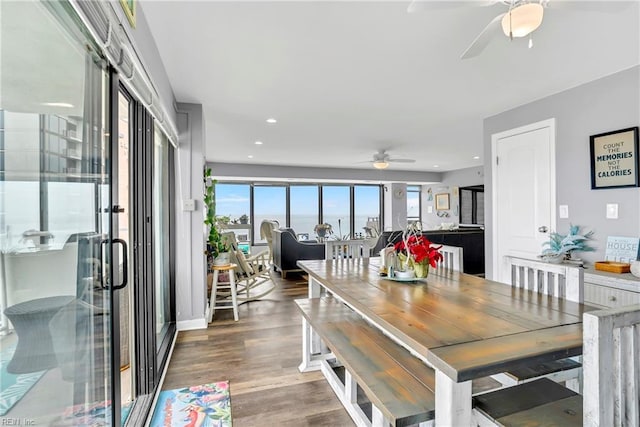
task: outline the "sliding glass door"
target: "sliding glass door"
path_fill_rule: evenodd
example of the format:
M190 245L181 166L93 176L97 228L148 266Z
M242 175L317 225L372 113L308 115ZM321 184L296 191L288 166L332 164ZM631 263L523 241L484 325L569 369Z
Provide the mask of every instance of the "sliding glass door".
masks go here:
M117 354L120 380L118 385L120 398L120 419L125 421L133 405L135 394L135 355L134 348L135 340L133 316L133 286L128 285L133 282L132 273L128 261L133 259L132 230L131 224L135 221L131 188L132 162L131 150L132 138L135 134L132 124L133 111L131 98L118 89L117 96L117 122L117 143L112 145L113 158L112 165L112 175L118 178L112 189L112 199L114 205L112 209L114 234L119 247L113 258L117 259L118 273L121 277L120 284L113 294L116 319L114 326L118 332L117 342L119 350ZM115 93L117 85L112 89Z
M1 389L0 420L20 420L23 425L112 424L113 376L112 354L113 350L111 284L112 277L110 199L111 177L109 169L109 76L106 62L95 54L91 42L60 2L0 2L1 69L0 132L0 233Z

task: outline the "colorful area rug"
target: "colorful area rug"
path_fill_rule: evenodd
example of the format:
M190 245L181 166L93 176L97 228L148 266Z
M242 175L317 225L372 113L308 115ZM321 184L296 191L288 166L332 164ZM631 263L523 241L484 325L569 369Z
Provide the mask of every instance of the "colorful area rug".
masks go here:
M8 373L6 369L8 364L12 358L15 351L15 345L12 345L7 348L3 348L0 354L0 416L4 416L33 386L42 376L45 371L23 374L14 374Z
M160 392L151 422L149 427L163 427L167 426L178 427L232 427L230 394L228 381L219 382Z

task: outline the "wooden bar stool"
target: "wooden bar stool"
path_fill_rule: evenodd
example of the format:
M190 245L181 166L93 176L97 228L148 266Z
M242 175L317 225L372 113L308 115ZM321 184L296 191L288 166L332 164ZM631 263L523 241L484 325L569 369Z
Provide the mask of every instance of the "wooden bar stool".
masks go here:
M235 277L235 269L238 265L234 263L222 266L213 265L213 278L210 301L210 306L208 320L209 324L212 321L215 309L233 309L234 316L234 320L238 322L238 310L237 291ZM222 305L216 305L216 296L218 289L230 289L231 299L231 305L226 304ZM229 283L218 284L218 279L220 271L224 272L224 271L228 272L229 279ZM228 303L228 298L224 300Z

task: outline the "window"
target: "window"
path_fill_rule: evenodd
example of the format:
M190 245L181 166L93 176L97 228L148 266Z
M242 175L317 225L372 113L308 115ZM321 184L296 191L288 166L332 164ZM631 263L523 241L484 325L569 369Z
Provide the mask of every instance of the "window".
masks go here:
M276 220L282 226L287 225L287 207L286 186L255 185L253 191L253 213L254 243L266 243L266 240L261 238L260 233L260 226L263 220Z
M354 237L366 237L370 233L376 234L380 232L380 191L378 187L374 186L356 185L354 189ZM370 231L365 230L365 227L371 228Z
M460 188L460 209L459 220L460 224L465 224L484 225L484 185L477 185L479 186L463 187Z
M249 215L250 211L250 186L247 184L239 184L219 183L215 185L216 205L216 215L229 217L230 220L234 220L239 218L243 215Z
M331 223L334 234L343 238L367 237L364 227L374 228L380 231L382 227L382 187L378 185L334 185L291 183L268 184L223 182L216 184L216 215L229 216L232 221L237 219L246 212L251 212L252 244L266 244L266 240L260 239L259 228L264 219L277 220L281 227L291 227L298 235L299 239L316 239L314 228L319 222ZM233 225L234 230L242 225Z
M421 186L407 186L406 195L407 193L407 223L409 224L417 221L421 221Z
M314 228L319 222L319 189L317 185L310 186L308 185L292 185L290 188L290 202L289 206L290 212L290 226L299 235L302 240L315 238Z
M338 238L343 238L351 233L351 220L350 209L351 203L350 190L350 186L333 186L327 185L322 187L322 222L331 224L333 232Z

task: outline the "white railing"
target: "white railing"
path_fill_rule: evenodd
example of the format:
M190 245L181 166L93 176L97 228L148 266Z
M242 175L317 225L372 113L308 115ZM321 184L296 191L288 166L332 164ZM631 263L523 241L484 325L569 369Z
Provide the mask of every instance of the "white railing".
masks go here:
M556 264L552 264L540 261L526 259L510 256L505 257L511 273L511 285L517 287L552 296L582 303L584 299L584 279L583 268L574 265Z
M353 240L329 240L325 242L325 259L356 258L369 258L371 249L367 241L360 239L355 239Z

